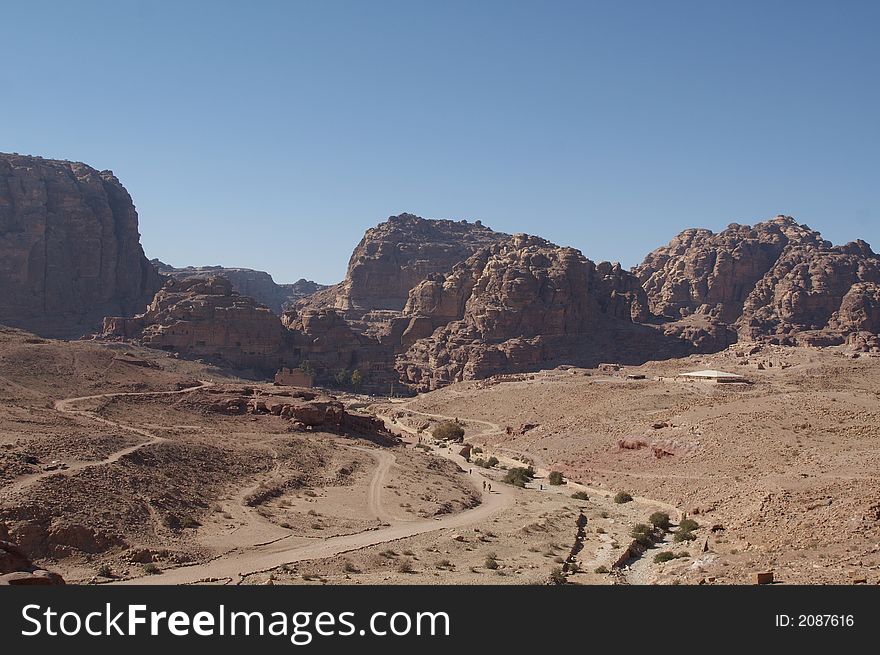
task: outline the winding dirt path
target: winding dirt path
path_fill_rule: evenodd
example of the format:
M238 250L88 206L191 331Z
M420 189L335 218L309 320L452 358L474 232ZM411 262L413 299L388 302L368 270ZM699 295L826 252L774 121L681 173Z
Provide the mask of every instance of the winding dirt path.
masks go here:
M144 447L168 440L145 429L129 426L97 416L92 412L74 409L73 406L79 402L88 400L107 399L119 397L180 395L214 385L210 382L202 382L198 385L178 390L170 391L132 392L109 393L62 399L54 402L53 408L60 413L79 416L95 422L144 437L148 440L117 450L101 460L75 462L62 469L43 471L22 476L4 487L0 493L4 496L12 495L46 478L53 476L67 476L86 469L111 464Z
M321 559L442 529L462 527L485 521L498 512L514 505L513 491L501 485L497 491L483 492L483 501L478 507L438 518L401 521L387 514L391 526L353 534L312 541L306 544L292 545L281 540L266 544L234 550L206 563L166 570L160 575L147 576L121 581L114 584L136 585L191 584L219 580L240 581L246 576L271 570L280 566L308 560ZM381 493L387 474L394 462L393 457L382 457L370 484L370 507L382 513ZM476 472L473 476L479 481L485 477Z
M662 509L674 517L676 521L680 521L683 515L682 511L673 505L657 499L638 496L633 496L634 502ZM516 451L506 447L500 447L496 450L517 454L537 463L533 467L538 477L545 478L549 476L550 470L546 468L541 459L526 451ZM488 421L465 418L465 422L482 424L488 426L486 430L475 435L470 439L481 438L502 433L501 427L497 424ZM567 480L564 490L584 491L589 494L600 495L607 495L610 491L588 486L572 480ZM420 411L408 407L408 401L399 405L408 412L442 420L455 420L454 417ZM523 462L513 459L504 457L502 453L499 459L515 466L521 466ZM544 492L550 492L563 493L563 488L545 484ZM398 423L397 426L412 434L417 433L413 430ZM388 418L376 414L380 418L385 419L387 424Z

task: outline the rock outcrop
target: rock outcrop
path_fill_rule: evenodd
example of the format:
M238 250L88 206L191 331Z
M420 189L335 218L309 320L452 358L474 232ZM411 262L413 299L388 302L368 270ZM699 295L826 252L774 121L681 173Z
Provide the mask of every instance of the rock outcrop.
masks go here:
M237 294L228 280L221 277L202 278L196 277L183 280L170 279L156 295L145 312L132 318L109 317L104 320L103 337L135 340L143 345L242 369L253 369L267 374L291 363L286 331L277 315L251 298Z
M860 241L835 247L817 232L787 216L778 216L753 227L734 224L718 234L702 229L687 230L676 237L668 245L653 252L633 271L645 287L652 313L665 318L665 331L695 340L704 339L706 349L720 349L738 339L828 345L844 343L852 332L870 332L875 329L873 285L880 283L880 259L865 242Z
M175 268L156 259L150 262L155 265L160 274L181 280L192 277L208 278L220 276L229 280L237 293L243 296L248 296L279 314L292 307L297 302L329 287L303 278L292 284L277 284L269 273L245 268L231 268L215 266Z
M339 284L312 297L307 303L310 308L333 308L342 312L346 319L353 322L388 323L403 310L410 290L431 274L446 272L481 248L509 238L506 234L496 232L477 222L425 219L405 213L395 216L367 231L351 256L345 280Z
M159 274L146 258L140 245L137 214L129 194L111 171L98 171L82 163L0 153L0 322L45 336L70 338L97 331L105 315L130 315L143 309L161 284Z
M538 369L562 363L595 364L612 350L625 358L628 350L632 355L644 345L657 344L660 334L650 328L643 328L641 337L635 323L647 317L647 297L633 275L607 262L597 265L572 248L560 247L535 236L517 235L505 242L485 248L454 268L448 275L433 275L411 291L405 310L409 322L403 333L403 340L411 345L397 360L397 368L403 379L422 391L460 380L484 378L494 374Z
M62 585L66 583L59 574L42 569L32 563L25 553L16 545L8 541L0 540L0 586L9 585L21 586L26 585Z

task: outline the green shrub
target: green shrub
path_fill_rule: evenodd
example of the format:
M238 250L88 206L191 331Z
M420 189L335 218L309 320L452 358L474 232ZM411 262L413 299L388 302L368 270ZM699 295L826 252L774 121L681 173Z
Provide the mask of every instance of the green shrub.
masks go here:
M560 485L564 484L564 478L562 473L558 471L552 471L548 477L549 484L554 485Z
M530 466L527 468L519 467L515 467L508 470L503 479L503 481L514 486L523 487L535 477L535 470Z
M554 567L551 571L548 581L552 584L557 585L562 585L566 584L567 580L563 572L562 571L561 567Z
M657 563L661 563L669 561L676 559L679 556L670 551L665 551L655 555L653 562Z
M662 530L668 530L671 524L669 514L662 512L653 512L649 518L649 522L655 527Z
M693 532L679 529L675 533L674 537L674 541L677 542L692 541L696 539L696 535L693 534Z
M618 504L622 504L633 501L631 494L625 491L619 491L614 497L614 502Z
M154 563L146 563L143 568L144 572L150 575L155 575L161 573L161 569Z
M401 573L412 573L414 570L412 562L409 558L402 558L398 563L397 570Z
M483 449L482 448L477 446L473 448L473 452L476 453L482 453L483 451Z
M596 567L597 568L593 571L597 574L605 574L609 573L609 571L607 567L603 565L600 566Z
M498 465L499 461L495 456L490 456L488 460L486 462L486 466L487 468L491 468L497 465Z
M680 522L678 526L678 530L683 530L687 532L691 532L695 530L699 527L698 523L692 519L688 518L683 518Z
M473 461L473 464L479 467L486 468L488 468L486 460L485 460L481 458L478 458Z
M97 572L97 576L108 578L113 577L112 569L109 565L105 563L100 566Z
M363 376L359 370L354 370L351 375L350 379L352 387L356 390L359 390L363 382Z
M435 426L432 432L432 435L435 439L443 441L462 441L464 437L464 428L456 421L446 421Z
M585 500L583 501L589 500L589 497L587 493L583 491L578 491L571 495L571 498L579 500Z
M348 386L350 382L351 378L350 372L346 369L342 369L336 373L334 378L337 386L344 388Z
M498 569L499 565L496 559L492 557L487 557L484 563L484 567L488 569L493 570Z
M652 528L648 525L640 523L632 528L631 535L637 542L644 546L649 546L653 544L653 539Z

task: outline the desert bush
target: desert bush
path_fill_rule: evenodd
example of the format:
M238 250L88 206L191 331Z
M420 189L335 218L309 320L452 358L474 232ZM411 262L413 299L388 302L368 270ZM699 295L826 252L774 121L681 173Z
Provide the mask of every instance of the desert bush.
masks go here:
M490 456L488 460L486 462L486 466L487 468L491 468L497 465L498 465L499 461L495 456Z
M653 526L662 530L668 530L671 524L669 514L662 512L653 512L649 518L649 521Z
M462 441L464 436L464 428L456 421L446 421L435 426L432 432L432 435L435 439L443 441Z
M113 577L112 569L109 565L105 563L100 566L97 572L97 576L108 578Z
M589 497L587 493L583 491L578 491L571 495L571 498L579 500L585 500L583 501L589 500Z
M486 460L485 460L481 458L478 458L473 461L473 464L479 467L486 468L488 468Z
M398 572L403 573L412 573L414 570L412 562L409 558L402 558L398 563L397 568Z
M679 542L692 541L696 539L696 535L693 534L693 532L680 529L675 532L674 539L675 542Z
M559 585L564 585L567 581L565 576L562 571L561 567L554 567L551 571L548 580L550 584Z
M600 574L605 574L609 573L609 571L607 567L603 565L599 565L594 571L595 573Z
M678 526L678 530L683 530L687 532L691 532L695 530L699 527L698 523L692 519L688 518L683 518L680 522Z
M653 544L652 527L641 523L636 525L632 528L631 535L637 542L644 546L649 546Z
M473 448L473 452L476 453L482 453L483 451L484 450L480 447L478 446Z
M446 559L442 559L435 563L436 568L440 569L444 569L453 568L453 565L450 560Z
M548 477L549 484L554 485L560 485L564 484L564 478L562 473L558 471L552 471Z
M154 563L146 563L143 568L144 572L151 575L155 575L161 573L161 569Z
M488 569L493 570L498 569L499 565L496 559L492 557L487 557L484 563L484 567Z
M503 481L514 486L523 487L534 478L535 473L533 468L530 465L528 468L520 467L515 467L508 470L503 479Z
M633 501L631 494L625 491L619 491L614 497L614 502L618 504L622 504Z
M361 571L355 567L350 561L346 560L343 565L344 572L349 573L358 573Z
M670 551L665 551L655 555L653 562L657 563L661 563L669 561L676 559L679 556Z
M356 390L359 390L363 382L363 376L358 369L352 372L350 379L352 387Z

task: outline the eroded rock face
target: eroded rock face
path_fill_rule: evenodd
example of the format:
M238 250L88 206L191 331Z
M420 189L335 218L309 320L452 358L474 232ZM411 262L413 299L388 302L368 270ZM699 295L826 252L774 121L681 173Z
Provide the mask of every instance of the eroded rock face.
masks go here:
M183 280L170 279L155 296L145 313L131 318L109 317L104 320L103 337L133 339L146 346L200 358L238 368L272 372L291 363L287 340L287 333L278 316L249 297L237 295L229 281L221 277L201 278L197 277Z
M349 436L361 436L386 445L396 442L394 436L388 431L383 422L375 417L347 410L339 400L324 393L302 389L274 389L270 391L263 388L237 387L222 385L207 389L202 393L181 400L180 405L201 406L209 411L229 415L266 415L277 416L291 421L296 428L303 430L326 431Z
M407 302L409 291L432 273L444 273L481 248L510 237L505 234L496 232L477 222L425 219L409 214L394 216L367 231L351 256L345 280L333 289L333 306L342 311L351 319L361 318L369 312L382 311L401 312Z
M404 380L423 391L459 380L481 378L498 373L531 370L563 362L583 362L599 356L599 346L609 347L616 331L633 325L633 320L643 320L647 312L647 298L633 275L610 263L594 264L575 249L559 247L538 237L518 234L506 242L480 250L446 276L434 275L412 290L404 312L410 321L403 334L413 342L397 360L397 368Z
M63 578L56 573L44 570L34 565L22 549L15 544L4 540L0 540L0 586L7 585L52 585L65 584Z
M46 336L77 337L99 330L102 317L110 314L131 315L144 308L161 284L158 273L145 257L139 241L138 218L130 196L112 172L96 170L82 163L0 153L0 322Z
M665 246L653 252L634 271L644 286L652 312L667 319L666 331L702 341L706 349L721 349L738 338L749 340L769 339L782 343L795 342L825 345L843 343L851 332L871 325L871 293L862 284L876 284L880 278L880 261L867 244L861 241L835 247L817 232L787 216L779 216L752 227L734 224L717 234L701 229L686 230ZM706 317L701 323L690 318L696 315Z
M151 261L161 274L181 280L191 277L207 278L221 276L229 280L236 292L243 296L249 296L278 314L292 307L299 301L328 287L309 280L301 279L291 284L277 284L269 273L245 268L229 268L217 266L175 268L156 259Z

